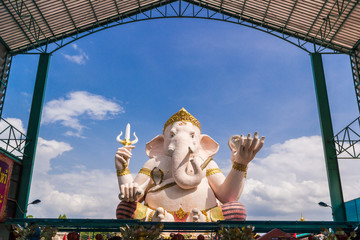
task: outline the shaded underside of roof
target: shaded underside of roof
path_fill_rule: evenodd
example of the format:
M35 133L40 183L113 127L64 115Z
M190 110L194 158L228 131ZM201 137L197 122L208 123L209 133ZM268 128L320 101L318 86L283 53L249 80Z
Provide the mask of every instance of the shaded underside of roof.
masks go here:
M175 2L191 3L200 8L206 8L246 22L274 31L344 53L349 53L359 45L360 33L360 0L188 0L184 1L164 0L41 0L0 0L0 42L15 54L27 50L32 49L73 36L81 32L87 31L137 14Z

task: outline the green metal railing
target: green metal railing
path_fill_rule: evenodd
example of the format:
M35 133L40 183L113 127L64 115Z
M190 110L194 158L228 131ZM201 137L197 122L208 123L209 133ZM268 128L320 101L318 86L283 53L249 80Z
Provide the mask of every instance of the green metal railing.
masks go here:
M0 120L0 151L4 153L9 155L14 159L20 162L23 160L24 156L24 150L30 141L30 139L23 133L4 119L2 117Z
M337 157L338 155L338 159L356 159L360 158L360 150L359 146L360 138L360 117L358 117L343 129L337 134L335 135L333 139L335 146L336 152Z
M222 227L241 227L250 225L255 227L255 232L268 232L275 228L279 228L283 231L291 233L319 233L322 228L331 228L335 231L340 226L345 232L350 232L360 225L360 222L344 222L322 221L220 221L216 222L205 223L197 222L163 222L164 227L163 232L179 232L183 231L190 232L215 232ZM120 227L125 227L126 225L132 227L136 225L151 226L158 224L158 222L143 222L139 220L127 220L105 219L54 219L35 218L31 219L7 219L6 224L17 224L21 225L34 223L40 226L44 226L58 227L59 231L63 231L67 232L71 231L82 232L120 232Z

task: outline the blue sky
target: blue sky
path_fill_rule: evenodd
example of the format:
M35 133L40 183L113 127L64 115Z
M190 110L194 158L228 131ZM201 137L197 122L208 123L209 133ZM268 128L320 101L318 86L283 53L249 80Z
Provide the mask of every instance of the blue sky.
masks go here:
M51 59L38 149L30 198L42 198L42 205L29 207L29 212L37 217L55 217L64 213L69 217L114 218L118 191L114 165L114 154L119 145L115 139L119 132L125 130L126 123L130 123L140 140L133 152L130 169L135 174L146 160L145 143L162 132L163 123L183 106L201 122L203 133L208 134L220 144L220 149L215 159L225 173L230 169L230 151L227 146L227 140L231 135L258 132L266 137L266 143L250 167L247 184L240 200L248 206L248 219L298 220L301 212L310 220L331 220L330 210L317 207L317 202L329 200L320 134L320 129L310 59L307 53L284 41L261 32L237 25L214 21L182 19L168 19L141 22L124 25L100 32L75 42L54 53ZM323 58L335 134L358 116L349 57L345 55L325 55ZM13 60L3 117L22 120L24 130L27 122L38 59L36 55L18 55ZM350 183L360 182L354 171L355 160L341 164L345 201L359 197L360 188L351 188Z

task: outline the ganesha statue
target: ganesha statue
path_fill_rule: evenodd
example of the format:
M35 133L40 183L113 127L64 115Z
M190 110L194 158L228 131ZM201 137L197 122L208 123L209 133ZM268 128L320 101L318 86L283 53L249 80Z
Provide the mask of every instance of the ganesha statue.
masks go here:
M232 168L225 177L213 158L219 148L218 143L208 136L201 133L201 126L199 121L183 108L165 122L162 134L157 136L146 144L146 153L150 159L143 165L134 180L128 168L132 153L133 145L121 147L116 151L115 162L120 192L119 197L121 201L117 208L116 214L118 219L140 219L148 221L206 222L222 220L246 220L246 208L238 200L243 190L248 166L258 152L264 144L265 137L260 137L256 131L252 137L250 133L246 136L238 135L231 136L228 142L231 152L231 160Z

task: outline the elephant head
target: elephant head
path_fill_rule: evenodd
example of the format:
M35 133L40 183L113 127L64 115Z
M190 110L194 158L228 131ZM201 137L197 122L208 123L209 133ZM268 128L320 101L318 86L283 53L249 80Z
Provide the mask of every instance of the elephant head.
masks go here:
M199 121L184 109L182 109L176 113L165 123L164 127L163 134L156 137L146 144L146 153L150 158L160 156L168 156L169 161L171 161L171 172L175 182L180 187L184 189L189 189L194 188L199 185L201 181L205 176L205 171L201 168L201 164L207 159L215 155L218 150L219 146L213 139L208 136L201 133L201 127Z

